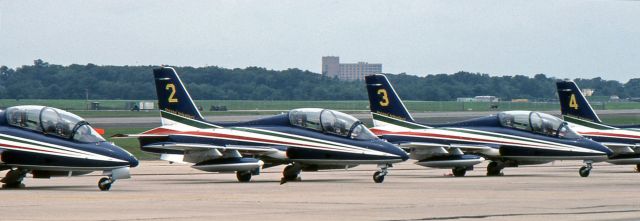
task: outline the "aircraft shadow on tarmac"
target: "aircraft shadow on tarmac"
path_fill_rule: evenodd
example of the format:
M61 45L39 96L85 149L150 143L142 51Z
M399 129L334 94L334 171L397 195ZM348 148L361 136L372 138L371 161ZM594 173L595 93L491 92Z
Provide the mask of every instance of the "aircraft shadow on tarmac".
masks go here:
M58 191L62 191L85 192L89 190L93 191L93 187L92 189L91 186L85 185L73 185L69 186L27 186L20 188L0 188L0 191L22 191L37 190Z

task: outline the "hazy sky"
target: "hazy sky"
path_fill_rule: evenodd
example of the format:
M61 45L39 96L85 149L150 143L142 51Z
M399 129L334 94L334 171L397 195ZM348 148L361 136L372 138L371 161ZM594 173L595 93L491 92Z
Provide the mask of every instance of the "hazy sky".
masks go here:
M325 0L259 1L171 1L164 0L106 1L46 1L0 0L0 64L14 67L32 63L37 57L54 64L73 64L156 65L163 64L196 66L215 65L228 68L258 66L276 70L297 68L320 72L322 55L339 55L342 62L366 61L383 64L383 72L421 75L465 71L489 73L493 75L535 74L542 73L560 78L590 78L598 76L623 81L640 77L640 1L579 0L533 1L459 1L455 0L437 1L329 1Z

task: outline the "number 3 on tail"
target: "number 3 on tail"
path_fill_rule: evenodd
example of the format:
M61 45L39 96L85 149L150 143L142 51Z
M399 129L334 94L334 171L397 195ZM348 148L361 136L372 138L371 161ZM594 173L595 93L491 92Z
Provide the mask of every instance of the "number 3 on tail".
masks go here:
M377 92L377 94L382 95L382 100L379 102L380 106L385 107L389 105L388 95L386 90L384 89L379 89Z
M177 103L179 99L175 98L176 88L174 84L167 84L165 89L171 91L169 96L168 98L168 102L171 103Z
M576 101L575 94L571 94L570 100L569 103L569 107L574 109L576 110L578 109L578 105Z

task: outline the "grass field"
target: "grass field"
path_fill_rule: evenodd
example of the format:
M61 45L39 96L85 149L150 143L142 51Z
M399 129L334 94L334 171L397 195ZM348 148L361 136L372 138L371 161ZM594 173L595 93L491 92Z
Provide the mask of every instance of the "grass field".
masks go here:
M196 104L203 108L203 115L220 115L269 114L278 113L282 111L298 108L309 107L325 108L338 110L363 111L368 111L368 101L361 100L351 101L262 101L240 100L197 100ZM83 100L40 100L34 99L22 100L0 99L0 108L18 105L39 105L50 106L66 110L70 110L79 115L85 117L128 117L157 116L157 111L142 111L138 112L124 111L127 102L134 102L130 100L95 100L91 102L100 102L100 111L86 111L87 102ZM497 105L497 109L492 109L492 103L480 102L431 101L404 101L407 108L414 112L445 111L482 111L505 110L558 110L559 104L555 102L527 102L523 103L505 102L494 103L493 105ZM595 102L591 105L597 110L612 109L640 109L640 102L611 102L607 103ZM208 111L212 105L221 106L226 106L229 111Z
M126 139L121 138L115 139L110 137L116 134L135 134L143 132L151 128L110 128L106 130L104 136L108 141L113 142L117 145L125 149L131 153L135 156L140 160L145 160L156 159L160 158L157 155L146 153L140 150L138 140L134 138L124 138Z

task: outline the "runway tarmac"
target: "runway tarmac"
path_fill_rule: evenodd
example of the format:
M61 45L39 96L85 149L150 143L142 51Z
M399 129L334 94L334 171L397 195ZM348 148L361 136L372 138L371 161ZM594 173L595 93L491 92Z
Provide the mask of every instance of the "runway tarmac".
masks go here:
M4 189L0 191L0 220L544 220L640 220L640 174L634 172L632 166L616 166L604 163L596 164L589 178L579 177L577 171L581 163L573 161L516 168L506 168L502 177L484 177L486 163L467 173L467 177L449 177L449 170L424 168L408 163L399 164L392 168L384 183L374 184L371 177L376 166L359 166L348 171L340 170L302 173L302 181L278 185L282 166L266 169L249 183L237 183L235 174L218 174L201 172L184 165L169 164L161 161L143 161L139 167L132 169L133 179L117 181L109 192L100 192L96 186L100 174L79 177L46 179L25 179L26 188L15 190Z

